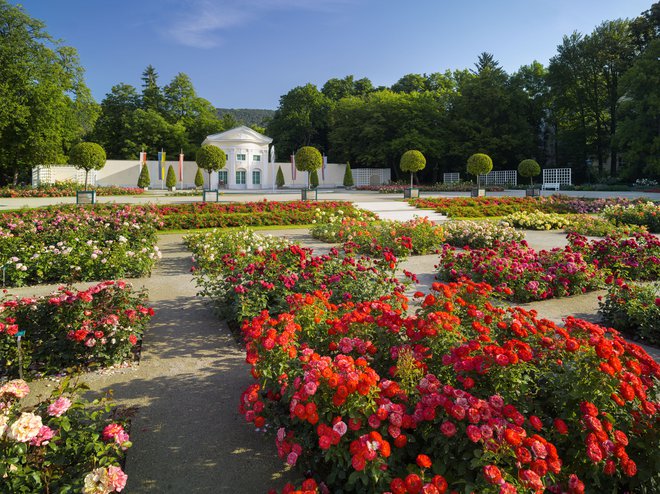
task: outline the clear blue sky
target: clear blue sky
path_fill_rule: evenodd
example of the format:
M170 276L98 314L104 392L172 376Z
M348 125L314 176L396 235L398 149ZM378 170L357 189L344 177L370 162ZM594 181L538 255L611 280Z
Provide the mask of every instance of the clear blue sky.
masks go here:
M480 52L490 51L509 73L536 59L546 65L564 36L576 30L587 35L604 20L635 17L652 5L652 0L275 0L9 0L14 4L22 4L29 15L45 21L47 30L52 36L77 49L86 72L86 81L99 103L114 84L124 82L139 87L141 73L149 63L157 69L161 86L169 82L175 74L182 71L191 77L198 94L218 107L277 109L279 97L294 87L311 82L320 87L330 78L353 74L356 78L367 77L376 85L390 86L404 74L442 72L446 69L472 68Z

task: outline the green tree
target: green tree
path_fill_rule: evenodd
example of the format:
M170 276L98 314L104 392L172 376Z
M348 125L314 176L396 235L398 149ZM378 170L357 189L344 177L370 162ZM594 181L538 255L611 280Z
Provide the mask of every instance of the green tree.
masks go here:
M99 112L83 80L83 73L75 49L61 45L47 34L43 23L30 17L20 6L11 5L5 0L0 0L0 169L5 181L18 182L19 178L27 180L33 166L63 163L70 147L81 140L92 126Z
M425 76L418 74L408 74L405 75L392 85L391 90L397 93L404 93L423 92L429 90L427 83L427 79Z
M202 187L204 184L204 180L202 170L199 166L195 175L194 183L197 188Z
M150 175L148 166L145 164L143 164L141 170L140 174L138 179L137 186L145 189L149 187L151 183Z
M407 150L402 156L400 162L400 167L402 171L406 172L410 172L410 187L413 188L413 174L425 168L426 164L426 159L420 151L416 150Z
M174 169L172 165L169 165L167 172L166 179L166 187L170 189L171 189L176 186L177 178L176 180L176 175Z
M276 176L276 185L278 189L282 188L285 184L285 181L283 173L281 166L278 166L278 170Z
M479 179L480 175L484 175L489 173L493 168L493 162L491 158L487 155L483 153L475 153L468 158L467 163L467 172L472 175L476 176L477 180L477 187L480 188L480 184Z
M283 153L290 154L302 146L314 146L324 150L328 149L329 114L332 101L311 84L303 86L296 87L280 98L279 106L272 119L267 126L267 132L278 144Z
M211 182L211 173L224 168L226 161L226 153L220 148L213 145L205 145L200 147L196 155L196 162L199 167L207 171L209 175L209 187Z
M533 187L533 177L538 176L541 172L540 166L536 160L530 159L525 159L520 162L518 166L518 171L521 176L530 178L530 183Z
M153 110L159 113L163 111L165 103L163 93L158 84L158 74L155 69L150 63L144 71L141 78L142 82L142 88L141 107L146 110Z
M297 170L308 172L308 187L310 184L310 174L322 167L323 161L321 153L315 148L311 146L302 146L295 154L295 165Z
M621 84L620 123L617 129L616 139L623 152L625 176L631 181L640 178L651 178L660 179L660 62L660 39L655 39L649 43L647 47L627 73L622 77Z
M146 110L139 108L133 112L130 120L128 130L132 138L126 142L125 146L128 156L133 157L137 157L140 151L144 149L150 154L154 154L162 149L171 154L178 153L181 148L186 149L186 130L183 123L179 122L172 124L168 123L163 116L154 110Z
M104 150L99 144L91 142L83 142L76 145L71 149L69 157L69 163L77 168L85 170L85 191L87 188L89 170L101 170L105 165L106 161L106 154Z
M343 179L343 183L344 187L353 187L354 183L350 162L347 162Z
M140 99L136 89L130 85L122 83L113 86L100 104L101 112L93 133L93 138L104 147L110 159L126 159L133 150L131 144L133 137L131 129L131 123L135 110L139 108Z

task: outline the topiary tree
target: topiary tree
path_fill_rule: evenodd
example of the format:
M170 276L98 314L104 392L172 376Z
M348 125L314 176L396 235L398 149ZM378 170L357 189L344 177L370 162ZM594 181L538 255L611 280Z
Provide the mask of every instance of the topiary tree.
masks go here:
M526 177L530 177L530 183L533 188L533 177L537 176L541 173L541 169L539 163L532 159L526 159L521 161L518 167L518 171L521 176Z
M99 144L91 142L84 142L76 145L71 149L69 157L69 163L77 168L85 170L85 190L87 189L88 177L89 170L99 170L103 168L106 162L106 154L104 150Z
M281 166L278 166L278 169L275 182L278 189L283 187L285 185L285 181L283 173Z
M174 188L176 185L176 175L174 171L173 165L169 165L166 177L166 186L169 190L170 189Z
M400 162L400 169L405 172L410 172L411 176L411 181L410 186L412 190L413 184L413 174L425 168L426 163L426 159L420 151L416 150L407 150L402 156Z
M344 187L351 187L355 184L354 183L350 162L347 162L347 163L343 179L343 183Z
M202 169L198 167L194 180L194 183L197 188L202 187L204 184L204 180L203 176Z
M477 189L480 185L479 180L479 175L487 174L491 171L493 167L493 163L491 158L487 155L483 153L476 153L468 158L467 163L467 173L477 176Z
M137 184L138 187L144 188L148 188L150 185L151 180L150 179L150 175L148 167L145 162L145 164L143 164Z
M317 170L313 170L310 175L310 186L313 190L319 186L319 179Z
M196 158L196 162L199 167L207 171L209 175L209 187L211 183L211 172L218 171L224 167L226 163L226 153L220 148L213 145L204 145L197 151Z
M322 167L323 159L321 153L315 148L311 146L304 146L295 153L295 165L297 170L308 172L308 186L309 188L310 173Z

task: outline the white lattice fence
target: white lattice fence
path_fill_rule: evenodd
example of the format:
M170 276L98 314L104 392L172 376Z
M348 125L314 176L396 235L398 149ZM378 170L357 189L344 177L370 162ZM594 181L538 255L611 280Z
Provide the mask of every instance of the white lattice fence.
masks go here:
M460 173L456 172L457 173L444 173L443 176L443 183L446 184L451 184L460 182Z
M556 183L566 185L572 185L572 168L556 168L554 169L543 169L543 184Z
M85 171L71 166L38 166L32 169L32 185L35 187L40 185L51 184L63 181L73 181L80 184L84 184L85 180ZM95 185L97 173L96 170L91 170L88 176L88 184Z
M354 168L352 171L354 182L356 186L381 185L385 185L391 181L391 171L389 168L385 169L369 168Z
M479 178L479 183L483 185L517 185L517 170L498 170L496 171L492 171L485 175L481 175Z

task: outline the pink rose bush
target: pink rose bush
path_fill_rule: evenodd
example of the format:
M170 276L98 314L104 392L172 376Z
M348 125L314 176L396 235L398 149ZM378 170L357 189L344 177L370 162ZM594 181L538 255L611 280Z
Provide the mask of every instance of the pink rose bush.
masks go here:
M109 419L113 412L111 405L103 399L88 404L77 397L80 390L66 378L50 398L33 406L27 411L21 409L20 400L30 394L26 381L18 380L9 381L0 387L0 476L2 480L2 492L80 492L94 494L106 494L123 491L128 477L118 465L131 443L121 423ZM105 430L112 430L114 434L106 434Z
M279 265L281 280L269 275L265 281L287 287L286 297L254 306L247 298L215 299L216 304L231 304L245 344L246 360L254 380L241 397L239 410L259 430L273 431L277 451L284 462L311 473L300 485L286 484L281 493L320 492L432 493L439 492L519 493L543 492L572 493L595 492L604 484L614 491L651 491L658 479L657 427L659 366L641 348L622 339L617 332L570 317L563 328L520 308L501 308L493 302L495 292L490 285L468 281L433 285L431 293L416 293L417 311L408 310L408 299L391 283L389 293L375 292L383 284L379 278L362 277L359 297L345 297L352 290L324 284L299 285L290 278L305 279L308 265L315 262L311 253L295 251L306 263ZM258 244L251 251L229 242L228 251L242 251L242 264L227 267L218 243L213 253L200 247L193 249L201 273L208 278L223 277L228 292L243 285L247 294L253 286L245 286L243 272L266 272L256 260L280 257L281 248ZM242 303L259 312L246 318ZM370 292L379 294L372 298L361 296Z
M24 331L22 338L22 361L24 369L47 374L58 373L69 367L85 368L91 365L109 366L131 360L136 352L136 347L154 311L146 305L146 293L135 292L130 284L122 281L107 281L77 292L64 287L49 296L34 298L5 298L0 304L0 361L2 365L1 375L18 375L17 334ZM60 401L54 410L65 408L66 401Z
M438 277L443 280L452 281L467 278L491 284L506 299L522 302L574 295L598 288L602 282L602 275L595 265L587 261L580 252L570 248L536 251L528 246L526 241L503 243L496 242L492 248L473 249L467 248L465 252L460 252L455 248L445 244L438 267Z

